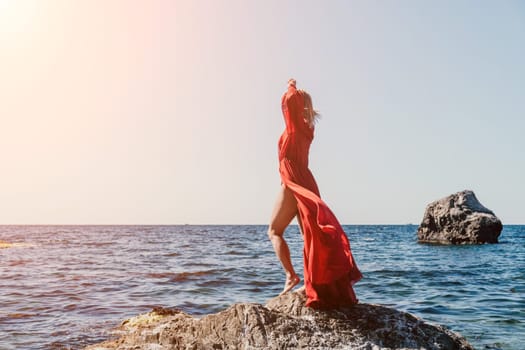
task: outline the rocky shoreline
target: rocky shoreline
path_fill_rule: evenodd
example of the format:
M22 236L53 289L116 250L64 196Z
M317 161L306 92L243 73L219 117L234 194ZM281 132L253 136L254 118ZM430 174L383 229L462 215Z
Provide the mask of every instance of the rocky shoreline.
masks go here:
M264 305L252 303L237 303L218 313L197 318L175 309L158 308L146 314L137 316L123 322L114 332L116 339L89 346L85 350L128 350L209 349L362 349L385 350L389 349L468 350L474 349L462 336L439 325L432 325L410 314L380 305L360 303L351 307L327 311L320 311L305 307L305 295L303 289L270 300Z

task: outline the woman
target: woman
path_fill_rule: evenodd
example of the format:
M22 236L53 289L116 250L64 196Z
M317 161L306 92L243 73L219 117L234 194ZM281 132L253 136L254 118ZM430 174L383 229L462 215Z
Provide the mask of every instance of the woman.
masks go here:
M281 295L288 292L301 281L292 265L288 246L283 237L283 232L296 215L304 240L304 282L307 299L306 305L316 308L328 308L354 304L358 302L352 287L362 276L353 259L348 239L334 214L322 200L315 180L308 167L308 156L310 145L314 136L314 127L318 114L313 108L310 95L302 90L297 90L295 79L289 79L287 92L283 95L281 104L286 127L279 140L279 168L282 185L273 212L268 231L269 237L286 274L286 281Z

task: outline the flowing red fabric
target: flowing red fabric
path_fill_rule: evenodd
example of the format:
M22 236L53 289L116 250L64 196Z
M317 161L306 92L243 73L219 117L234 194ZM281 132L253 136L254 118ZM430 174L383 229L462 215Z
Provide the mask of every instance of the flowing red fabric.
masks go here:
M279 140L279 169L282 182L293 192L297 202L304 242L304 281L307 300L306 305L315 308L330 308L358 303L352 285L361 279L362 275L357 266L352 255L348 238L334 214L322 199L316 182L308 166L308 159L309 149L314 136L314 130L304 118L304 93L293 86L289 86L288 91L282 96L282 109L286 125L285 130Z

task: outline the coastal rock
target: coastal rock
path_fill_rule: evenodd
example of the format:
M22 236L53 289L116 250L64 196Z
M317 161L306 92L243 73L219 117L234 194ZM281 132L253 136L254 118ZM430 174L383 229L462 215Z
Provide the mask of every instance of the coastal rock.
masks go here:
M362 349L379 350L384 349L473 350L472 346L461 336L438 325L431 325L412 315L379 305L369 304L358 304L351 307L328 311L320 311L305 307L304 289L271 299L265 306L251 303L234 304L224 311L197 319L179 310L158 308L147 314L137 316L122 323L118 330L121 338L86 347L86 350L104 350L115 349L124 350L153 349L157 350L178 349Z
M424 243L453 244L465 244L498 243L498 238L502 230L502 224L492 211L483 206L476 197L473 191L465 190L430 203L426 208L423 220L418 229L417 233L419 242Z

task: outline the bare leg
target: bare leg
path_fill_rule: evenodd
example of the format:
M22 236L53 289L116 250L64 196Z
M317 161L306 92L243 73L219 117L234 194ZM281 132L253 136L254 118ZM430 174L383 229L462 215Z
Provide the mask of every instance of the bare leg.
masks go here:
M295 272L291 261L290 252L287 244L283 237L283 234L286 228L297 213L297 202L291 190L283 185L280 191L273 211L270 225L268 231L268 235L271 241L276 254L280 261L286 274L286 280L284 288L281 294L283 294L289 291L300 282L300 279Z
M301 218L298 212L296 216L299 228L300 231L304 239L304 234L302 222Z

